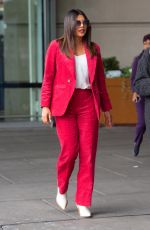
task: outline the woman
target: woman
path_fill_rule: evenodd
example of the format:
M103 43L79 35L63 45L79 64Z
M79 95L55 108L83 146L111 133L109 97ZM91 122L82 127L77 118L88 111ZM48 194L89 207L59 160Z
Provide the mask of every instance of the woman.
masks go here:
M67 191L70 177L73 170L75 161L79 154L79 169L77 177L77 186L75 202L81 217L90 217L91 213L88 207L91 206L91 202L94 180L94 173L96 152L98 136L98 128L100 116L100 107L104 112L106 125L111 128L111 117L109 112L111 108L111 104L106 90L103 66L100 53L99 46L96 44L91 42L91 26L89 20L82 10L71 9L66 15L64 21L64 35L60 38L51 42L47 50L44 76L41 93L42 122L47 123L51 120L51 116L55 116L56 124L56 128L61 147L61 151L57 163L57 187L58 185L56 200L57 204L63 209L65 209L68 203L67 196Z

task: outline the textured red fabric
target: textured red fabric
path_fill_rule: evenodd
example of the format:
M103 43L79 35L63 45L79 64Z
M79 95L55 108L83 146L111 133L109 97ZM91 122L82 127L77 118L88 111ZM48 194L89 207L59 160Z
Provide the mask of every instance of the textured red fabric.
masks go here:
M77 188L75 202L80 205L87 206L91 206L92 193L93 189L94 181L94 177L95 161L97 145L98 135L98 121L94 104L93 96L91 90L76 89L70 102L66 112L63 116L56 117L56 125L57 133L59 138L61 149L57 164L57 181L60 193L64 194L68 190L69 179L74 168L75 161L78 155L79 157L79 168L77 176Z
M50 44L47 51L45 63L44 79L43 80L41 92L41 107L49 107L51 112L53 116L60 116L64 114L70 101L75 89L76 82L75 69L75 62L73 54L71 58L69 58L63 53L61 51L59 47L59 43L54 39ZM89 52L85 45L85 50L87 59L89 74L89 78L94 99L94 103L98 119L100 114L100 109L107 111L111 109L111 105L108 94L106 89L104 71L99 47L96 43L96 45L98 52L98 56L91 57Z

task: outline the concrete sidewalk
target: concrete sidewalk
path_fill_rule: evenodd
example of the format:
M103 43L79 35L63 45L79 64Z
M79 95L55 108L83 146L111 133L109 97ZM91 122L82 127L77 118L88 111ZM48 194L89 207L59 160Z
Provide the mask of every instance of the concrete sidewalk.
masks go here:
M114 127L110 130L105 128L100 128L99 142L97 156L95 186L93 196L93 205L91 209L94 215L91 219L80 219L77 212L74 202L74 198L76 182L76 174L78 166L78 162L76 162L76 167L71 179L68 193L69 203L66 211L59 210L55 202L56 188L55 169L56 161L59 151L59 145L56 134L55 128L46 127L38 123L27 123L0 123L0 230L50 230L52 229L63 230L67 229L72 230L125 230L150 230L150 147L150 143L145 135L140 155L136 158L132 156L132 143L134 132L134 127Z

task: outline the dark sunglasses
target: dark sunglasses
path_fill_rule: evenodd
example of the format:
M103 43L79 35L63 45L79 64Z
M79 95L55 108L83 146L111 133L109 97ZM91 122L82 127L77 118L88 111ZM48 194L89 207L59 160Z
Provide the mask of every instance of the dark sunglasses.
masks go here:
M86 19L82 21L78 20L76 20L76 26L79 27L83 24L83 26L88 26L89 24L89 20Z

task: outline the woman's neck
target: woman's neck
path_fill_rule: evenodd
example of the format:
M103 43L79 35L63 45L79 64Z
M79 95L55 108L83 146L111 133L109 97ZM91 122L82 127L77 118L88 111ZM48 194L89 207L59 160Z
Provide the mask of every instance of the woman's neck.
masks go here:
M76 45L80 45L83 44L83 39L79 37L80 38L76 37L75 39L75 43Z
M76 38L75 43L75 47L74 54L77 55L81 55L85 53L84 47L84 43L82 39L78 38Z

